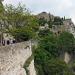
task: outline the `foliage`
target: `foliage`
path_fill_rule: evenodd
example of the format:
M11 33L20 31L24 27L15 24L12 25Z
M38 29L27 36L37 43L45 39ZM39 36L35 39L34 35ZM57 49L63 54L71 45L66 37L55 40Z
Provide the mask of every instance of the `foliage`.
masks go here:
M52 21L48 21L49 28L52 28L53 22Z
M46 35L42 35L41 33L42 37L40 37L40 41L39 41L37 49L35 49L34 53L35 65L37 69L38 73L38 75L73 75L72 71L70 70L69 65L64 62L64 60L62 60L58 57L60 57L60 52L65 51L66 53L66 51L70 52L68 51L72 52L72 48L69 47L73 47L74 43L74 38L72 34L67 32L62 32L60 35L56 36L53 34L49 32L48 33L42 32ZM62 50L61 48L62 45Z
M49 29L45 29L43 30L39 30L38 36L41 38L46 36L50 36L49 35L54 33L50 32L50 30Z
M39 24L39 25L44 26L45 24L46 22L47 24L47 20L43 19L45 18L41 18L38 20Z
M58 37L58 45L60 49L61 50L71 52L74 50L74 43L75 45L74 36L70 33L66 32L62 32Z
M51 33L49 29L44 30L40 30L39 32L39 25L44 26L46 22L47 24L48 22L50 29L54 23L54 25L61 25L63 24L63 20L61 18L57 17L54 18L54 21L48 21L43 18L40 18L38 21L37 17L34 16L29 13L31 12L27 9L26 8L25 6L21 6L21 5L20 3L17 7L10 5L9 6L7 5L5 9L6 11L6 17L0 16L0 19L1 17L3 21L3 19L6 20L8 23L7 27L6 25L7 29L11 32L9 33L12 34L18 43L19 42L26 41L32 39L34 39L37 35L39 38L39 40L37 48L34 51L34 55L35 65L37 69L38 73L38 75L73 75L70 71L69 67L68 66L64 61L59 59L60 55L60 52L64 51L65 53L65 51L69 52L73 52L74 50L75 41L73 35L71 33L65 32L60 33L58 36L54 35L52 32ZM33 57L31 56L26 62L25 66L24 67L27 71L28 72L27 68L25 67L28 67ZM3 9L1 6L0 11L3 11ZM12 28L9 27L12 26Z
M7 28L14 37L18 42L29 40L33 38L33 37L36 38L34 37L39 27L39 25L37 21L38 21L36 17L30 14L31 13L27 10L29 9L26 9L26 7L21 5L20 3L17 7L16 7L12 5L8 5L6 6L7 18L8 25ZM11 25L11 29L10 27Z
M52 59L46 62L44 67L45 75L65 75L66 70L68 69L66 64L64 64L66 63L58 59Z
M34 57L33 56L32 54L27 60L24 65L23 67L26 71L26 74L29 75L30 75L29 72L28 68L30 64Z
M58 52L57 43L57 37L53 35L50 35L46 37L42 39L41 39L39 44L40 48L43 48L48 51L50 55L54 57L58 56Z
M28 41L26 40L32 39L35 35L35 34L32 30L31 28L27 27L21 27L23 28L19 28L10 30L10 33L13 35L17 42Z
M16 7L12 5L6 5L5 9L6 11L7 21L10 26L11 24L13 28L14 26L17 27L22 26L26 23L24 22L26 18L25 15L28 16L29 14L29 12L23 4L23 6L20 4Z
M0 0L0 14L3 14L4 12L4 8L2 2Z
M63 24L63 20L59 17L55 17L54 20L54 25L62 25Z
M30 28L34 30L34 32L37 32L39 28L39 25L38 20L35 16L31 15L26 17L28 18L24 21L27 21L25 26L32 27Z

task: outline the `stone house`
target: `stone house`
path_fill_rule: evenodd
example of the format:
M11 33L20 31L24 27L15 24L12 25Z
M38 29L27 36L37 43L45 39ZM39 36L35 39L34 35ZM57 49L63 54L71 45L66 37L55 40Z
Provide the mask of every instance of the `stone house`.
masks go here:
M43 12L39 14L36 16L40 19L41 18L43 18L48 21L52 20L53 21L54 20L54 16L52 14L45 12Z
M52 25L52 28L50 28L50 32L51 30L54 34L58 34L64 31L64 26L62 25Z
M66 19L64 22L63 20L65 31L67 31L73 34L75 38L75 26L71 19Z
M75 27L71 19L67 19L63 21L63 25L52 25L52 28L50 28L50 31L54 32L55 34L59 34L61 32L66 31L72 33L74 36L75 38Z

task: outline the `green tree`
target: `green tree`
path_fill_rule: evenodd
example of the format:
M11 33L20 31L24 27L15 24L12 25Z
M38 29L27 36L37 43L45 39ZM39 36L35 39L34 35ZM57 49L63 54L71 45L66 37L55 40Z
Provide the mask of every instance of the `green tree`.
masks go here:
M38 21L36 17L30 14L30 10L29 12L27 8L26 10L26 7L20 4L16 7L12 5L8 5L6 6L7 18L8 26L7 27L10 32L15 38L17 41L23 41L28 40L33 38L33 34L35 37L34 33L35 35L38 29L39 29L39 25L37 21ZM11 29L10 27L11 25Z
M25 6L23 4L23 6L20 4L16 7L12 5L6 5L5 11L6 10L7 21L9 25L12 25L12 27L18 27L26 25L25 24L25 18L26 20L25 14L26 16L30 14L29 13Z
M17 42L27 41L28 40L32 39L35 35L35 34L31 28L27 27L23 27L19 28L15 29L15 28L10 30L10 33L13 35Z
M44 69L45 75L66 75L67 71L69 72L69 70L67 64L64 64L66 63L58 59L50 59L52 60L48 60L45 64Z
M67 65L64 61L65 60L61 60L60 57L60 52L65 51L69 51L67 52L71 51L72 53L72 48L69 47L73 47L74 43L74 38L72 34L67 32L64 32L59 35L60 36L55 36L55 35L49 32L45 33L44 31L41 38L40 36L40 41L39 41L37 49L35 49L34 54L35 65L37 69L38 75L74 75L71 70L68 63ZM62 50L61 48L62 46ZM43 35L44 34L46 35Z
M3 14L4 12L4 8L1 0L0 3L0 14Z
M45 29L43 30L39 30L38 36L41 38L47 37L48 36L54 33L50 32L50 30L49 29Z
M74 43L75 45L74 37L71 33L67 32L62 32L58 37L58 45L60 50L64 51L68 51L69 52L70 51L71 53L74 49Z
M43 19L45 18L42 18L38 19L38 21L40 26L44 26L45 24L46 22L47 24L47 20Z
M54 20L53 24L56 25L63 25L63 21L62 18L58 17L55 17Z

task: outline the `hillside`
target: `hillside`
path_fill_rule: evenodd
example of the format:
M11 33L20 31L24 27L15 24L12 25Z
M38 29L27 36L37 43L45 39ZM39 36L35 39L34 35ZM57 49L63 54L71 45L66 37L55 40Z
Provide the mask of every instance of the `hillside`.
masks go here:
M0 13L0 75L75 75L75 26L72 21L71 19L66 19L65 17L61 18L60 16L55 16L49 13L45 12L40 13L36 15L32 15L28 9L20 4L17 6L16 7L12 5L8 5L4 8L2 4L1 5L2 13ZM6 10L3 10L4 9Z
M41 12L43 13L39 13L37 16L37 17L39 20L40 29L41 29L47 26L47 28L48 26L50 30L56 34L61 32L66 31L72 33L75 37L75 26L71 19L69 19L71 18L67 19L64 17L60 18L62 17L52 15L52 14L45 12Z

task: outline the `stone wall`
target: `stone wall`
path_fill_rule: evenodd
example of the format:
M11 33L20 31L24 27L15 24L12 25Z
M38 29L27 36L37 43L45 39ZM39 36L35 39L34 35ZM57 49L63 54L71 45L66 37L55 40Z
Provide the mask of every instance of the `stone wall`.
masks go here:
M32 55L31 47L31 43L32 42L28 41L26 42L25 42L14 44L7 46L0 47L0 75L26 75L25 69L23 67L24 64L27 59ZM34 64L33 62L32 66L33 64ZM33 67L34 67L35 66L33 66Z

